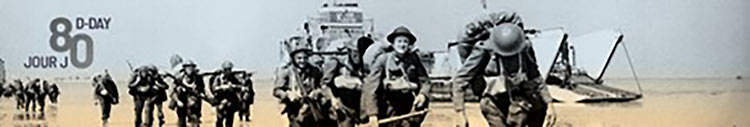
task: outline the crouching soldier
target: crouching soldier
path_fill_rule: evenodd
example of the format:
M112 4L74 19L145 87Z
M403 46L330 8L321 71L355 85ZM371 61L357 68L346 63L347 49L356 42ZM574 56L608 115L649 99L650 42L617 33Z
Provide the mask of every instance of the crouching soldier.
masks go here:
M97 75L93 78L94 96L96 100L95 104L101 106L102 115L101 117L103 125L106 125L108 122L108 118L110 117L110 113L112 105L115 105L119 103L119 93L116 85L114 81L110 75L105 71L105 73Z
M363 65L362 55L371 43L375 43L370 38L363 37L358 39L355 47L354 44L346 44L346 49L347 55L346 59L337 59L333 57L327 59L323 65L323 72L322 84L327 85L331 90L334 96L341 102L336 114L338 115L335 119L337 120L339 127L353 127L359 123L360 115L360 108L361 86L363 83L363 78L367 74Z
M145 126L147 127L152 126L153 118L153 114L154 106L156 102L158 93L163 90L168 88L165 83L157 73L156 67L152 65L147 66L143 66L136 69L134 73L128 86L130 95L133 96L134 101L135 119L135 126ZM145 114L145 119L141 117Z
M210 88L214 96L211 103L215 108L217 112L217 120L215 124L216 127L232 126L234 118L235 113L240 109L241 102L240 95L241 92L248 89L243 86L238 78L236 73L232 71L233 65L230 61L225 61L221 66L223 67L215 73L215 76L211 77L211 84Z
M318 68L311 65L308 58L312 55L312 50L305 48L299 48L290 52L291 61L290 65L283 66L277 70L274 85L273 94L276 98L280 99L281 103L285 104L282 114L286 114L288 118L290 127L331 127L336 126L334 121L330 118L333 116L332 107L339 104L334 104L338 100L331 100L333 96L330 90L327 86L320 84L321 72Z
M521 127L527 126L534 127L540 127L543 125L547 107L547 103L550 99L545 87L541 83L541 77L537 67L535 55L531 43L527 40L521 27L518 23L499 23L499 24L487 30L490 34L485 38L483 46L477 46L470 48L471 50L463 64L453 78L452 82L453 88L453 101L457 114L464 117L458 121L459 126L464 126L468 125L464 104L464 90L469 87L476 88L472 82L472 80L488 78L499 78L500 75L494 76L484 72L487 68L491 68L490 62L497 62L502 71L503 80L492 83L488 83L483 93L480 103L480 107L485 118L491 127L502 127L506 126Z
M189 122L191 126L199 126L200 122L200 119L202 100L205 96L204 91L204 85L203 76L199 74L199 70L197 69L197 65L192 61L187 61L182 64L182 69L177 72L174 82L175 86L172 91L170 104L169 107L171 109L176 110L178 118L178 127L185 127Z
M47 87L45 88L48 93L48 95L50 99L51 103L57 103L58 99L58 97L61 93L57 84L58 83L53 83L51 84Z
M370 68L370 72L366 78L362 90L361 103L364 110L364 114L368 116L369 121L368 126L378 126L378 119L383 119L408 114L414 112L425 110L428 106L429 82L427 72L414 48L414 44L417 38L405 27L401 26L396 28L392 33L387 36L387 39L391 44L394 51L386 53L377 57ZM421 114L416 116L384 124L384 126L393 127L419 127L424 118L425 114Z

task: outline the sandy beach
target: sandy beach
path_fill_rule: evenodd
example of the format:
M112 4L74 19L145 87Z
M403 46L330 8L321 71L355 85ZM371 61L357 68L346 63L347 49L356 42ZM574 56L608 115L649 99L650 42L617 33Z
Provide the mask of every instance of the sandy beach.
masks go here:
M710 126L717 127L750 126L750 108L746 108L750 103L750 96L750 81L746 80L720 79L652 79L641 81L644 91L644 98L636 101L623 103L604 103L590 104L568 103L556 103L551 111L557 116L556 126L565 127L571 126L576 127L627 127L642 126L685 127L689 126L702 127ZM99 108L94 103L89 83L82 81L65 81L59 83L62 93L59 104L50 104L43 117L38 113L26 113L16 110L14 100L10 98L1 98L0 103L0 126L20 127L31 126L49 126L53 127L84 126L101 126L100 113ZM235 126L244 127L254 126L273 127L279 127L288 126L288 122L280 113L282 106L270 95L271 87L270 80L261 79L256 81L255 89L257 93L256 102L252 108L252 122L235 122ZM125 91L124 84L121 80L118 85L121 91L121 103L113 107L112 116L108 125L113 127L132 126L134 117L132 99ZM451 103L439 102L430 106L432 110L423 124L426 127L449 127L455 118ZM478 104L469 102L468 109L471 126L478 127L486 126L486 122L480 113ZM215 111L208 104L204 103L203 116L203 126L212 126L215 119ZM630 90L636 90L633 80L609 80L607 83L619 88ZM176 126L176 116L175 112L164 107L167 122L166 126Z

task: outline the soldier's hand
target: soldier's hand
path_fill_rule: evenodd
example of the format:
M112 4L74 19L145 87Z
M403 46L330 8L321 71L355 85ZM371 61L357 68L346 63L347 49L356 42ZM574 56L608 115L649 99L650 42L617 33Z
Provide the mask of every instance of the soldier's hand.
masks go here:
M369 121L365 126L366 127L377 127L379 126L378 121L378 120L377 116L370 116L368 117Z
M294 102L300 99L301 97L301 95L299 93L295 92L288 92L287 97L291 102Z
M456 116L461 116L460 118L456 118L455 125L457 127L469 127L468 120L468 119L464 111L457 111L456 114L457 112Z
M340 105L341 103L339 99L338 98L334 98L332 99L331 100L331 105L333 109L340 109Z
M426 102L427 100L424 94L418 94L415 99L413 103L413 104L415 107L416 108L422 108Z

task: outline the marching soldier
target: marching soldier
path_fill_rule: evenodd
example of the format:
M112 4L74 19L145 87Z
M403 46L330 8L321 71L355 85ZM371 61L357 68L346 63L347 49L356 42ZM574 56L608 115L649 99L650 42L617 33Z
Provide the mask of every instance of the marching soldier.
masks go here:
M414 44L417 38L404 26L399 26L386 38L391 44L394 51L383 54L377 57L373 64L370 67L370 72L366 78L362 90L361 103L364 110L364 114L368 116L369 121L368 126L378 126L378 119L403 115L418 111L425 110L428 106L429 81L427 72L414 48ZM414 117L385 124L383 126L394 127L420 127L425 115L422 114Z
M170 109L176 110L178 118L178 126L183 127L187 126L188 122L192 126L199 126L200 122L201 109L202 103L202 98L205 98L203 76L200 74L196 64L192 61L189 60L182 64L182 68L177 73L174 82L175 86L172 90L170 106L169 105Z
M375 43L370 38L363 37L358 39L355 47L353 44L346 44L347 58L343 59L330 58L326 60L322 67L324 72L322 80L322 84L329 86L332 90L332 92L337 99L340 100L341 104L337 113L336 119L338 122L339 127L354 127L359 122L361 89L362 81L365 75L367 74L363 65L362 55L370 44Z
M98 105L101 106L102 116L101 115L103 125L106 125L108 122L108 118L110 117L110 113L112 105L115 105L119 103L119 93L116 85L114 81L106 70L104 74L97 75L93 78L94 96L96 100Z
M11 88L11 92L14 96L15 94L16 105L16 109L20 110L25 109L25 102L26 100L24 87L23 83L20 79L16 79L12 85Z
M334 121L331 119L332 113L332 108L337 105L337 100L333 100L333 95L328 87L319 83L322 75L321 71L316 67L309 63L309 57L313 54L311 49L297 47L290 52L291 64L282 67L277 70L274 84L273 95L281 101L286 106L281 113L286 114L289 120L289 127L329 127L336 126Z
M232 127L235 113L240 109L241 101L240 96L240 92L247 90L241 83L236 73L232 71L233 65L230 61L226 61L221 65L222 69L216 71L215 76L211 77L212 82L210 88L214 96L212 101L212 105L216 108L217 114L217 120L215 124L216 127L222 127L227 126Z
M253 82L251 78L252 74L253 73L245 73L240 77L244 78L242 83L244 88L247 88L247 90L243 90L240 94L241 100L242 102L240 106L239 115L240 120L249 121L250 121L251 112L250 107L254 102L254 97L255 93L253 87Z
M550 100L545 88L541 83L541 77L537 67L534 51L530 42L526 39L520 23L516 22L504 22L496 20L490 24L492 27L488 29L482 34L469 35L469 37L478 37L483 36L484 46L474 46L469 48L462 66L452 79L453 91L453 101L457 113L464 118L459 119L459 126L468 126L464 103L464 90L469 87L473 89L484 89L480 103L480 107L485 118L491 127L497 127L510 126L519 127L523 126L542 127L547 107L546 103ZM495 82L486 84L486 88L482 87L478 87L475 85L484 85L484 78L500 78L499 75L494 75L485 71L496 66L502 71L503 79ZM505 16L516 16L515 13L504 13L509 15ZM481 83L474 83L474 80L482 80ZM495 65L491 65L494 61ZM505 88L504 92L501 88Z
M152 126L154 105L155 105L159 91L169 88L164 84L166 84L156 72L155 67L151 66L141 66L135 70L130 82L128 86L130 95L133 96L134 101L135 119L135 126L144 126L148 127ZM145 120L141 117L145 113Z
M36 108L38 104L38 95L42 92L40 88L41 81L39 78L35 78L27 83L27 84L24 88L24 93L26 98L25 105L25 111L28 112L30 111L28 110L35 111Z

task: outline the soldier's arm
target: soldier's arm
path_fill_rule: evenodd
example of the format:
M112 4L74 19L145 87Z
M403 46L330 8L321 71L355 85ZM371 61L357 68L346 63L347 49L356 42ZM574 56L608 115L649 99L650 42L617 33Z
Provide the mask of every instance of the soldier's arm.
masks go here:
M425 95L423 96L428 97L431 87L429 76L429 75L425 67L421 61L421 60L422 59L415 55L416 59L416 74L418 75L417 77L419 81L419 89L420 87L419 93Z
M333 58L327 58L322 66L323 71L323 75L321 80L321 84L326 85L331 85L334 80L334 78L338 75L337 72L339 69L339 61Z
M287 96L287 92L290 88L288 87L289 81L289 75L287 71L286 72L283 68L278 70L277 69L276 75L274 79L274 84L273 93L274 97L281 99L282 101L284 100L288 100Z
M469 84L472 79L481 74L484 69L488 63L490 58L490 53L485 52L482 48L474 47L472 52L466 59L466 60L463 64L451 79L452 89L452 100L454 107L456 111L462 111L465 109L464 100L464 90L471 84Z
M368 116L375 116L378 114L378 110L376 96L376 92L382 81L383 77L385 73L385 63L387 59L385 55L380 55L382 56L377 57L375 61L371 67L370 65L370 73L365 78L364 83L362 87L361 102L362 108L364 108L364 114Z

